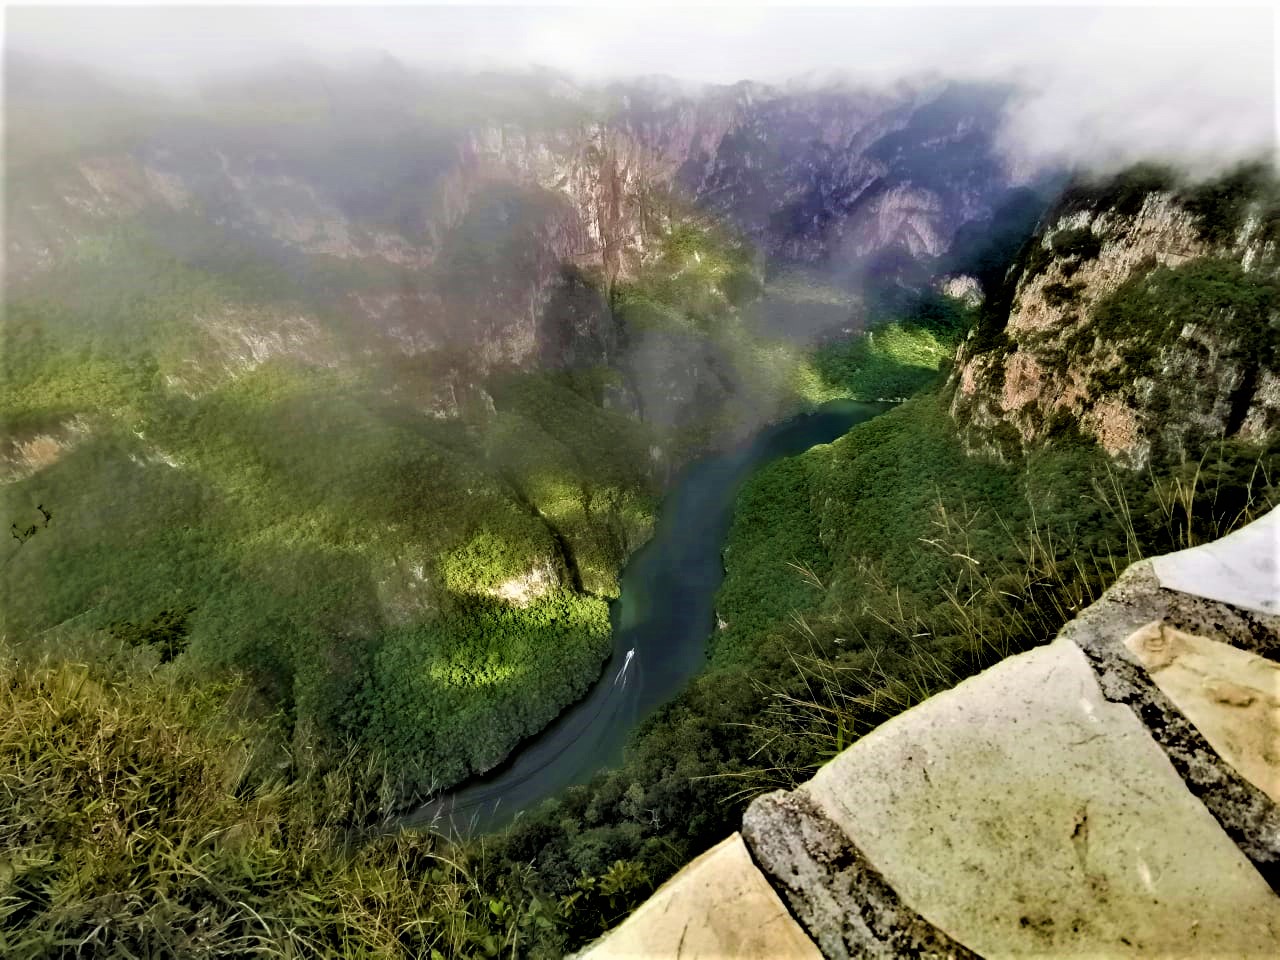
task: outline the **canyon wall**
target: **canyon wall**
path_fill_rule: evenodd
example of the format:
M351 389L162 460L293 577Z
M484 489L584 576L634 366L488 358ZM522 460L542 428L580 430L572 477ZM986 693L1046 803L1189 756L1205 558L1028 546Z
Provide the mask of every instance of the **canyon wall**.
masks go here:
M982 322L961 347L952 378L952 411L970 447L1008 458L1074 429L1095 440L1118 461L1139 467L1155 456L1193 455L1217 438L1264 442L1280 431L1280 371L1277 367L1278 316L1277 283L1279 224L1266 173L1254 168L1194 187L1179 186L1166 171L1138 168L1104 185L1081 186L1067 192L1025 249L1000 290L992 291Z

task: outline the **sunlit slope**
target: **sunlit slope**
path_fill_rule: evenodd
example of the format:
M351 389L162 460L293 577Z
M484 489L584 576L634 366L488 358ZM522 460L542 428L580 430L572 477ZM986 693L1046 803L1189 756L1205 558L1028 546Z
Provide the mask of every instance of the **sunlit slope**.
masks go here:
M609 649L607 604L626 556L647 537L658 490L672 469L702 450L842 388L817 376L801 348L761 333L742 314L762 285L750 249L719 228L694 224L660 233L641 269L612 289L607 314L618 329L609 366L580 349L570 365L539 370L477 354L460 339L414 348L386 327L360 324L329 293L374 281L353 267L328 272L320 254L283 268L221 241L210 225L140 216L78 238L73 254L10 287L0 413L6 426L0 505L14 529L3 556L4 631L47 649L108 651L125 642L164 641L177 669L198 677L225 670L248 673L265 710L278 709L293 738L322 750L351 739L390 755L409 789L450 783L490 766L584 690ZM500 225L464 222L458 271L487 269L482 238ZM607 296L582 273L561 308L571 323L576 308Z
M451 780L496 761L515 740L537 728L585 686L608 649L607 605L621 559L645 535L653 501L643 426L599 405L607 373L511 374L488 390L473 381L440 377L433 356L389 358L353 348L351 335L279 286L275 300L233 273L198 270L131 240L59 267L46 283L27 285L10 303L5 329L3 514L17 528L3 551L4 629L12 636L38 636L52 648L156 622L166 611L185 610L190 642L186 668L248 670L269 703L279 703L307 738L356 735L393 751L425 779ZM458 416L430 416L442 386L457 398Z

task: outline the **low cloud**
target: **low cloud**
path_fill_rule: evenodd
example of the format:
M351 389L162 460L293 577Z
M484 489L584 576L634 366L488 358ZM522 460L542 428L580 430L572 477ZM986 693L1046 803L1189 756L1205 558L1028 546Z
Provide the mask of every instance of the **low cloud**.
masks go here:
M780 82L795 78L880 83L923 73L978 79L1014 79L1025 92L1014 106L1004 141L1013 156L1029 167L1052 161L1107 169L1150 156L1202 169L1276 148L1275 15L1270 8L905 7L889 8L622 8L450 7L350 8L312 7L285 8L193 7L19 8L8 11L7 44L10 49L74 59L179 88L214 73L253 68L283 57L317 58L339 64L383 51L417 67L515 70L544 65L590 82L659 73L699 83Z
M1050 57L1017 63L1010 71L1025 91L1012 108L1004 139L1009 152L1029 163L1055 162L1107 171L1143 159L1165 159L1204 174L1244 158L1276 157L1275 25L1272 10L1142 9L1083 14L1079 29L1063 31Z

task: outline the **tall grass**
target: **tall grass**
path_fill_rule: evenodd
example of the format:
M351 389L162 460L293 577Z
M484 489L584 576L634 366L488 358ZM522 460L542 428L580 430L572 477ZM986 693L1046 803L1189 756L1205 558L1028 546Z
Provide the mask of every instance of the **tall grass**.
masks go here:
M489 957L516 955L524 932L551 908L481 887L483 848L445 850L431 837L374 830L386 812L367 788L370 762L350 759L321 775L285 777L292 764L277 751L264 756L250 731L228 723L225 706L236 697L234 685L189 690L157 675L130 679L126 687L80 664L48 661L32 666L5 655L0 666L0 955L17 958L54 956Z
M1273 509L1280 501L1275 472L1279 456L1274 448L1252 451L1238 443L1219 441L1194 459L1181 452L1175 464L1161 471L1149 464L1146 469L1147 486L1141 505L1145 510L1137 515L1128 488L1133 482L1122 470L1109 463L1104 475L1094 480L1095 492L1123 529L1132 559L1144 557L1143 543L1154 544L1158 552L1190 548L1223 537Z
M832 595L814 611L793 614L789 628L793 638L791 659L797 682L767 690L769 701L760 719L750 724L761 737L757 758L774 761L743 773L745 794L796 784L879 724L994 663L1052 637L1059 627L1096 598L1124 567L1125 560L1081 554L1032 512L1024 530L1005 529L1011 541L1010 561L981 549L972 535L976 527L999 522L963 505L950 506L939 497L933 505L929 536L920 538L917 549L944 557L948 574L930 604L907 594L885 576L880 564L866 559L856 561L852 577L862 585L853 607ZM818 590L826 587L809 570L801 574Z
M1280 498L1272 479L1276 450L1229 449L1222 445L1197 460L1183 460L1164 470L1149 467L1145 475L1108 465L1093 481L1093 498L1114 537L1084 543L1069 522L1041 516L1029 494L1025 521L1015 526L985 511L935 497L928 535L918 538L915 550L945 559L945 575L928 595L911 595L886 577L882 562L855 558L852 578L860 588L842 599L808 564L793 564L793 573L823 597L809 611L794 611L787 626L793 676L760 688L768 703L758 719L746 724L757 737L756 766L728 775L742 780L739 798L780 787L793 787L877 725L1007 657L1051 640L1068 621L1097 599L1128 565L1145 557L1220 538L1275 507ZM992 548L991 529L1003 531L1005 549Z

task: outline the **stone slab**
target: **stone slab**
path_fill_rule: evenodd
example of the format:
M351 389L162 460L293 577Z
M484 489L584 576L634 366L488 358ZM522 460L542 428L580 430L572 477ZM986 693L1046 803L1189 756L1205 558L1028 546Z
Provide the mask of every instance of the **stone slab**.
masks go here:
M1163 587L1268 614L1280 614L1280 508L1276 508L1246 526L1216 541L1154 558L1153 568Z
M984 956L1272 956L1280 939L1280 901L1203 805L1189 793L1172 764L1128 707L1105 700L1088 660L1076 646L1061 639L1046 647L1014 657L887 722L828 764L801 790L844 832L910 908L964 946Z
M1201 732L1173 703L1125 644L1126 638L1145 625L1157 621L1179 630L1220 640L1247 651L1274 656L1280 652L1280 618L1161 588L1149 560L1131 565L1103 596L1063 628L1059 636L1075 643L1089 657L1106 700L1129 707L1164 751L1189 789L1209 810L1276 892L1280 894L1280 805L1244 777L1213 748Z
M792 917L752 861L740 835L736 833L688 864L617 928L582 954L582 960L676 960L822 960L820 953Z
M843 831L805 793L778 791L754 800L743 819L743 835L753 855L828 960L894 960L903 956L921 960L977 960L977 956L909 908Z
M1130 635L1125 646L1143 663L1159 687L1206 738L1213 749L1246 778L1275 801L1280 803L1280 665L1222 642L1181 631L1156 621Z

